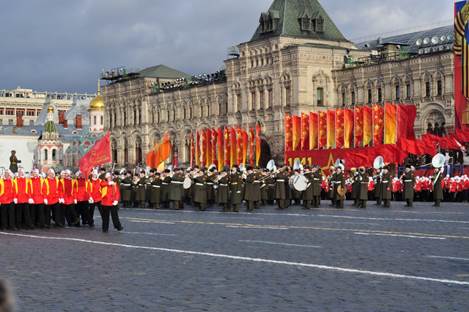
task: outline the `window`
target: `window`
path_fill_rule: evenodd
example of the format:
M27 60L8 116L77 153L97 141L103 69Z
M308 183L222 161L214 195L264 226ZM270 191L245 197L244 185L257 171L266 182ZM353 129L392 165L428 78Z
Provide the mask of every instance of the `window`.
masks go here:
M289 86L285 88L286 96L286 106L290 106L291 104L291 89Z
M26 113L27 116L35 116L35 110L28 109Z
M406 98L409 99L411 98L411 87L410 83L407 83L406 86Z
M48 159L48 151L46 148L44 151L44 160L47 161Z
M398 103L400 100L400 85L396 85L395 87L395 91L396 95L395 98Z
M8 125L13 125L14 123L13 119L9 119L8 121Z
M7 108L6 111L6 115L10 115L11 116L15 114L15 110L12 108Z
M241 98L241 94L239 93L237 94L236 95L236 102L237 106L236 108L236 112L240 112L241 110L241 105L242 101Z
M372 91L370 87L368 90L368 104L371 104L372 102Z
M4 113L4 108L0 108L0 115L3 115Z
M431 86L429 81L428 80L425 84L425 97L430 97L431 95Z
M438 96L442 96L443 95L443 91L442 80L438 80L437 83L437 94Z
M356 103L355 95L355 91L352 91L351 96L351 104L353 107Z
M53 149L52 152L52 160L55 161L56 161L56 155L57 157L56 153L57 155L56 149Z
M253 91L251 93L251 108L250 106L249 110L253 110L254 108L255 106L256 108L256 93L257 92Z
M97 118L95 115L93 118L93 125L97 125Z
M383 100L382 89L380 86L378 89L378 102L381 103L382 103Z
M29 120L29 124L30 126L34 126L35 123L34 120Z
M266 108L269 108L273 106L273 91L274 90L270 89L268 91L268 102L266 104Z
M104 116L101 116L100 118L100 122L103 127L104 124Z
M324 32L324 20L320 15L318 19L317 17L316 24L316 32L320 33Z
M324 106L324 89L322 88L317 88L316 94L317 100L317 106Z
M0 125L3 125L3 119L0 119Z

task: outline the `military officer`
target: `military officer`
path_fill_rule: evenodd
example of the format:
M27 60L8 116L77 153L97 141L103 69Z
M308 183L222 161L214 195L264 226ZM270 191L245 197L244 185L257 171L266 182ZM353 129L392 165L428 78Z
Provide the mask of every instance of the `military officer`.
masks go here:
M443 192L442 188L443 170L441 169L436 168L432 177L433 185L433 193L434 207L440 207L441 200L443 200Z
M309 167L305 165L304 170L304 174L305 178L308 180L308 186L306 190L302 193L302 197L304 209L310 209L313 205L313 174Z
M160 209L161 197L161 190L162 182L160 173L156 172L155 171L154 177L151 183L150 200L150 207L154 209Z
M284 209L288 208L289 204L289 176L287 167L282 167L276 175L275 178L275 198L279 209Z
M380 187L381 193L380 191L381 198L383 202L383 206L386 208L390 208L390 206L392 195L392 177L389 171L389 167L385 166L382 171L382 175L380 181Z
M131 206L132 198L132 174L130 171L126 171L125 175L120 184L122 192L122 199L123 205L126 209L127 208Z
M141 170L138 177L135 187L135 207L145 208L145 200L147 179L144 170Z
M229 169L224 167L224 171L219 175L217 182L218 187L217 192L217 197L218 204L222 206L223 207L223 211L226 212L230 211L229 200Z
M239 209L242 203L242 198L243 198L242 194L243 186L243 180L238 168L236 167L231 170L229 177L230 184L229 185L230 192L229 203L231 211L235 212L239 212Z
M356 168L351 168L350 173L350 177L352 180L352 187L351 198L354 202L353 205L354 207L358 207L359 203L359 195L361 186L360 181L360 175Z
M405 171L402 177L403 182L404 186L404 198L406 202L406 207L413 207L414 194L415 178L410 166L406 166Z
M345 178L344 178L342 165L340 165L335 168L335 173L332 180L333 184L333 200L335 203L335 207L338 208L343 209L344 207L344 203L345 197L339 194L339 185L341 188L345 188Z
M185 176L183 170L179 168L176 168L174 174L171 178L170 188L169 199L173 204L173 209L180 210L184 209L183 194L184 196L183 182L184 184Z
M357 176L358 176L357 180L359 184L359 187L357 195L357 201L358 199L357 207L360 208L366 208L366 206L368 199L368 190L369 178L367 173L365 167L360 167Z
M204 169L194 173L194 183L193 187L194 189L193 202L196 207L201 211L205 211L207 208L207 193L206 189L207 185L206 186L207 177Z
M259 203L261 200L261 188L260 175L249 166L247 169L247 175L245 185L245 191L244 198L247 203L247 211L251 212L259 207Z

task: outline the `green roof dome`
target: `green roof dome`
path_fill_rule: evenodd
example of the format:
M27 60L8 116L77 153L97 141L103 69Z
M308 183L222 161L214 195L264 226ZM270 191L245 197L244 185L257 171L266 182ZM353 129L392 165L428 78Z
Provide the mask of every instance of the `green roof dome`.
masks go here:
M56 126L53 121L50 120L46 122L44 126L44 132L51 133L57 133L57 129Z

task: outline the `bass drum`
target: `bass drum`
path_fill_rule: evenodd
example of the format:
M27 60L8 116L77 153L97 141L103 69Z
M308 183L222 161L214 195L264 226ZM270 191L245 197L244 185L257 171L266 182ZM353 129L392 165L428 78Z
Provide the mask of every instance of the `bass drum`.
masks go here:
M183 183L183 188L186 190L190 189L192 185L192 181L190 177L186 177Z
M297 190L295 191L301 192L305 191L308 187L308 183L309 183L308 179L303 175L294 175L296 176L292 176L289 181L289 184L291 188Z

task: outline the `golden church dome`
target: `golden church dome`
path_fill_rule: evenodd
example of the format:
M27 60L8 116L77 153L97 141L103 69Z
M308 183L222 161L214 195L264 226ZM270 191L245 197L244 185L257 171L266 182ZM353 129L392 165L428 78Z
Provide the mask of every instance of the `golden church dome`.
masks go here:
M104 110L104 100L102 96L98 94L90 103L89 109L92 110Z

